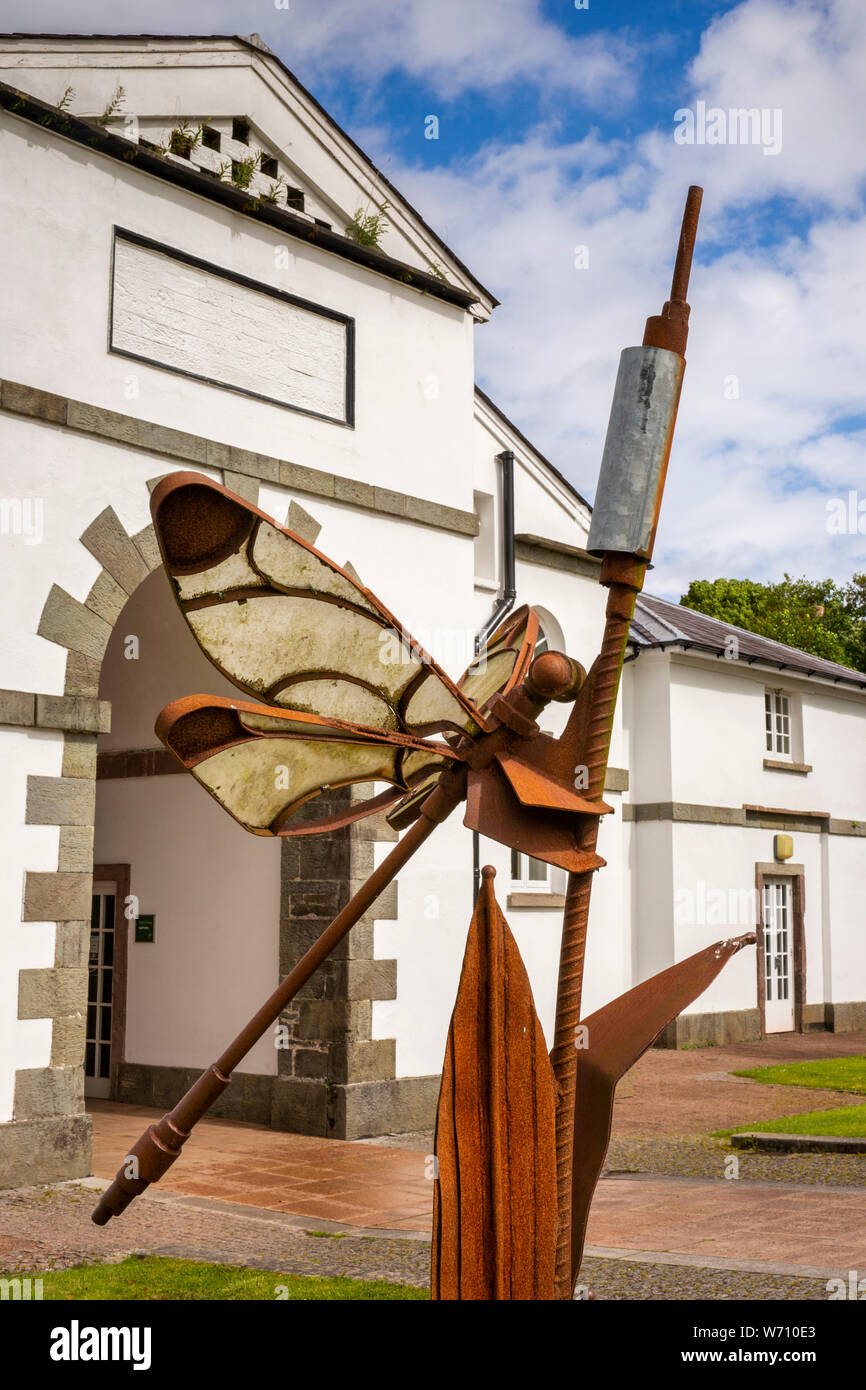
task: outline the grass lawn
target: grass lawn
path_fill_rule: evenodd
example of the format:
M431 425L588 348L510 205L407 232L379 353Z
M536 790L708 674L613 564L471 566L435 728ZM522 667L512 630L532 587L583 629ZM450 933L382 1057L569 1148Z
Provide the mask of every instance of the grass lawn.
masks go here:
M132 1257L116 1264L80 1265L67 1270L32 1274L28 1277L43 1279L43 1300L125 1300L140 1301L163 1300L276 1301L287 1298L294 1301L328 1300L333 1301L430 1300L426 1289L377 1281L369 1282L345 1278L328 1278L289 1275L243 1267L150 1256L143 1258Z
M866 1139L866 1105L856 1105L825 1111L818 1111L748 1124L740 1124L733 1128L714 1132L713 1138L729 1138L732 1134L746 1131L789 1133L797 1134L854 1137Z
M835 1090L866 1095L866 1056L854 1056L756 1068L747 1070L737 1070L732 1074L768 1084L786 1085Z

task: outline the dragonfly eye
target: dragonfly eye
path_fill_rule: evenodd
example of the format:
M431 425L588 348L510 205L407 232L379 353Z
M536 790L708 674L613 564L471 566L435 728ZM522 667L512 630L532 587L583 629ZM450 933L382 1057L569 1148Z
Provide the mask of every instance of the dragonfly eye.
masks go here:
M560 652L548 651L535 658L530 668L527 683L532 693L536 693L546 701L565 702L574 700L586 678L586 672L581 664Z

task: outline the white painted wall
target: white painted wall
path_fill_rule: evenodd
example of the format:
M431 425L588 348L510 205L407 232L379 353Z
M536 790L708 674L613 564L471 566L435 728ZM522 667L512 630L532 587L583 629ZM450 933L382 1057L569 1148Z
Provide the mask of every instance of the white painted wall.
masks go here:
M495 460L502 451L509 450L515 455L514 477L516 528L517 533L544 537L580 548L585 548L589 527L590 509L563 483L544 466L516 432L478 395L475 402L475 428L473 443L475 487L497 496L500 467ZM501 519L497 515L498 535L501 535Z
M856 819L862 802L866 752L866 703L860 695L782 673L698 656L647 651L626 668L626 706L631 748L631 800L637 803L667 801L737 808L749 805L828 813L834 817ZM756 863L772 863L774 832L750 827L679 823L672 828L671 864L673 893L673 959L681 959L722 936L752 929L757 903L742 916L741 908L754 887ZM857 926L866 904L862 878L866 848L862 838L795 831L793 862L804 864L807 1003L861 999L866 981L862 933ZM764 686L786 688L802 728L801 758L813 768L806 774L765 768ZM753 950L736 957L688 1013L752 1007L757 1003ZM637 895L643 903L662 868L651 865L664 829L651 821L633 827L638 850ZM635 927L640 976L651 974L650 960L664 960L670 927L660 919L649 934L636 916Z
M834 818L857 820L864 819L864 788L866 784L866 697L863 693L804 682L801 688L804 760L814 767L804 783L794 776L788 779L791 783L800 782L800 796L810 803L812 809L830 810ZM799 799L785 803L798 806L806 804Z
M856 690L779 671L696 656L671 655L671 724L678 735L673 748L672 799L735 806L750 804L828 812L835 818L857 818L862 812L862 788L866 780L866 697ZM764 689L781 688L790 695L793 719L803 726L794 757L812 768L807 774L764 768L762 761L779 757L766 749L764 734ZM634 665L637 672L651 653L644 653ZM657 663L666 661L662 654L653 654Z
M0 308L2 375L91 403L232 444L472 510L472 476L463 463L472 453L472 320L460 310L302 242L291 242L235 213L5 114L0 119L0 155L6 169L0 251L17 294ZM112 227L116 224L356 319L356 429L347 429L117 356L106 353ZM38 217L24 237L19 216L22 205L42 206L41 188L52 188L51 215ZM20 334L20 322L45 325L44 333Z
M138 897L140 911L156 915L155 943L135 944L130 923L126 1061L159 1065L205 1066L214 1060L276 986L278 960L279 844L246 833L186 775L173 776L103 781L98 788L95 860L99 863L131 863L131 892ZM273 1036L266 1036L237 1068L270 1075L277 1071Z
M621 709L628 724L627 751L630 785L628 799L634 803L665 801L672 799L672 753L675 734L672 720L669 658L662 652L648 650L624 667L622 680L623 692Z
M772 833L738 827L676 823L672 828L674 950L671 959L682 960L718 940L754 930L756 920L755 863L772 860ZM746 948L727 964L712 985L684 1013L700 1013L756 1007L757 1001L757 972L755 948ZM815 866L807 851L807 876ZM798 838L796 850L815 848L802 846ZM820 919L815 924L820 940ZM802 837L817 841L818 836Z
M78 540L82 533L106 506L112 506L130 535L150 524L148 480L172 470L167 459L8 414L0 417L0 497L31 499L43 518L41 542L31 545L22 537L0 535L0 543L10 562L4 566L4 584L0 589L0 688L27 689L56 694L62 693L66 666L66 650L36 634L42 610L52 585L56 583L83 603L102 567ZM2 374L17 379L6 336L4 340L7 355ZM35 382L42 380L34 365Z
M837 1002L859 1001L866 997L866 950L864 946L864 858L866 851L863 838L833 836L827 837L826 866L823 897L828 907L832 931L824 936L824 966L827 991L825 998ZM808 918L813 903L818 897L820 887L807 885L806 913Z
M631 861L631 887L633 984L637 984L670 965L677 959L674 926L673 832L672 823L649 821L633 824L630 839Z

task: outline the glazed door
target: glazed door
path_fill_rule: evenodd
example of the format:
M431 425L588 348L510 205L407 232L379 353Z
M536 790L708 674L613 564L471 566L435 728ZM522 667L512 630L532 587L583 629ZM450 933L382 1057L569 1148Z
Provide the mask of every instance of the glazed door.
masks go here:
M118 912L117 883L93 882L90 943L85 1058L85 1096L108 1097L110 1092L112 1049L112 1031L116 1001L116 926L122 916Z
M765 1026L767 1034L793 1031L795 1026L794 997L792 887L790 878L764 879L763 892L763 930L765 997Z

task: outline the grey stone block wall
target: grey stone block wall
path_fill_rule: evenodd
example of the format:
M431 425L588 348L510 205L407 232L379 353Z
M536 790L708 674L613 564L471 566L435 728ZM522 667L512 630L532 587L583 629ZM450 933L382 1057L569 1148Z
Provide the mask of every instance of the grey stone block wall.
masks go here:
M60 827L57 871L24 873L22 922L55 922L55 957L52 967L21 969L18 980L18 1018L52 1020L49 1066L16 1071L12 1121L0 1125L0 1187L48 1182L90 1174L92 1123L84 1113L84 1062L87 995L87 958L91 898L97 735L110 730L110 706L98 698L100 666L113 626L132 591L160 563L152 526L130 538L112 509L107 507L82 534L81 541L103 566L84 605L54 584L43 609L37 633L67 650L65 693L60 695L15 691L0 692L0 724L55 731L63 738L61 777L28 777L25 823ZM6 406L46 418L60 418L56 398L20 391L3 397Z
M278 1073L272 1112L274 1126L304 1133L350 1138L415 1128L418 1114L428 1123L430 1106L418 1108L406 1080L396 1078L396 1041L372 1038L372 1002L397 997L397 962L374 958L373 921L397 916L397 883L389 886L299 993L280 1020L285 1029L278 1052ZM282 855L280 935L280 974L287 975L374 868L374 843L398 838L384 820L378 816L324 835L284 841ZM352 797L348 788L332 792L322 813L348 808ZM369 796L369 788L360 788L357 795Z
M92 1135L92 1122L89 1116L79 1113L55 1115L27 1121L14 1121L0 1125L0 1187L9 1188L61 1181L88 1175L91 1167Z
M655 1044L657 1048L681 1048L687 1046L704 1046L758 1040L762 1037L760 1009L756 1008L695 1014L683 1014L665 1027Z
M827 1026L834 1032L846 1032L866 1030L866 1001L852 1001L829 1004L824 1006L827 1014Z

